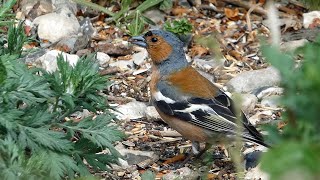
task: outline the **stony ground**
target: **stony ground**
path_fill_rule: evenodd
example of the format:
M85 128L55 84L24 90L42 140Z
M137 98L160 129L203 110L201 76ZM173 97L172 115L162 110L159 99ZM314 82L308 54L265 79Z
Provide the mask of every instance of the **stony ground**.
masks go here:
M114 165L111 172L106 172L99 174L108 179L140 179L140 175L146 170L155 171L157 179L172 179L176 178L197 179L203 177L210 179L264 178L257 168L252 168L247 171L243 167L243 173L237 174L227 149L221 145L212 147L202 158L189 160L181 169L181 163L190 152L191 142L183 138L175 131L162 122L154 108L149 102L149 87L151 62L146 51L141 48L135 47L128 43L129 32L117 25L106 15L98 11L77 5L70 1L59 1L53 2L45 0L37 3L33 1L21 1L15 10L18 19L25 19L26 33L30 36L35 36L39 39L39 43L32 43L25 46L26 49L38 48L42 50L30 54L23 60L31 66L38 66L52 72L57 68L55 58L62 51L70 63L76 62L78 58L88 53L97 52L97 58L101 69L100 73L110 75L111 84L103 93L107 96L109 105L116 109L120 127L126 132L127 138L122 142L118 142L116 147L124 157L118 165ZM260 52L260 38L270 39L271 23L267 21L267 15L273 14L267 7L266 1L260 0L258 5L250 1L223 0L189 1L175 1L171 9L164 11L155 8L145 11L144 15L156 22L156 26L145 28L161 28L165 21L176 19L186 18L192 24L193 28L190 41L186 42L186 55L190 63L204 76L227 92L231 96L241 97L243 110L251 122L258 127L267 123L277 125L280 129L282 125L278 123L282 110L278 102L283 90L280 86L280 74L265 61ZM319 18L319 13L307 14L308 10L302 5L293 0L288 3L276 3L279 19L274 21L281 27L281 50L286 51L293 50L307 42L312 41L318 32ZM264 148L250 144L246 144L239 154L246 156L244 166L254 166L257 154ZM116 13L121 7L115 0L113 3L101 1L102 5ZM133 4L132 11L139 4Z

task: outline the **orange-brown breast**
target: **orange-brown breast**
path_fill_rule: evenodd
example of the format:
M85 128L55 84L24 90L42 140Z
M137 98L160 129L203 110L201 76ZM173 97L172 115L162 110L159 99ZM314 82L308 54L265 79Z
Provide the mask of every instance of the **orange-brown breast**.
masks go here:
M154 94L157 90L156 86L160 79L160 73L156 66L154 64L152 67L152 71L150 83L149 83L151 94Z
M215 97L219 89L215 86L208 80L198 73L195 69L190 66L180 71L178 71L167 77L167 81L171 84L178 88L182 93L185 93L191 95L195 97L204 98L211 98Z

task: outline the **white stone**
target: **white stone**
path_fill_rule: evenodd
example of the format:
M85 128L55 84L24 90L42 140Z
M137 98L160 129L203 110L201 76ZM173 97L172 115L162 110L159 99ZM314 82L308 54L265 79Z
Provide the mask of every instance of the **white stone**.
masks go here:
M280 74L278 70L276 68L272 67L268 67L268 68L243 72L230 80L226 85L227 85L228 91L232 92L245 93L251 92L260 88L265 87L272 86L276 86L280 84L281 80Z
M132 55L132 59L135 64L139 66L140 65L143 63L148 56L148 53L146 49L144 49L139 52Z
M78 62L79 58L77 55L72 55L65 53L61 51L55 50L51 50L42 56L37 60L35 62L37 65L44 69L48 72L52 72L56 71L58 67L57 66L57 58L59 54L62 54L63 58L68 62L69 62L69 64L73 66Z
M134 66L134 64L132 60L120 60L109 64L110 67L117 67L121 70L124 71L132 69Z
M101 66L109 62L110 60L110 56L108 54L101 52L97 52L96 57L100 66Z
M115 109L119 112L115 112L115 113L117 116L117 118L121 120L126 119L138 119L144 117L145 117L145 111L147 107L147 106L145 103L137 101L133 101L119 106Z
M48 40L48 41L52 42L56 42L64 37L66 37L79 34L80 29L80 25L77 19L73 13L67 8L61 8L59 12L51 13L37 17L32 24L38 26L38 35L40 39Z
M152 121L159 119L161 119L160 115L159 114L154 106L149 106L146 108L146 112L145 110L147 120Z

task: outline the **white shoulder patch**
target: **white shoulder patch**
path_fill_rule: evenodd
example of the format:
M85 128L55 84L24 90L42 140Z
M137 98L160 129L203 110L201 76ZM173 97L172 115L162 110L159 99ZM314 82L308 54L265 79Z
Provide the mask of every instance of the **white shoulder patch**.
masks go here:
M175 101L169 98L164 96L160 91L157 91L157 92L153 94L153 96L157 101L161 101L162 100L169 104L171 104L175 103Z

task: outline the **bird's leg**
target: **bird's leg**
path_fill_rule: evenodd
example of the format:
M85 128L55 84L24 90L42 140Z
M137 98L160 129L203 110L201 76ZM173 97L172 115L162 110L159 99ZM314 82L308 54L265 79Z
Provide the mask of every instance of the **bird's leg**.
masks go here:
M201 157L212 145L208 143L206 143L205 148L201 150L200 147L200 143L197 141L192 141L192 153L187 156L183 161L183 162L179 164L178 168L180 168L184 166L192 157L195 157L197 159Z

